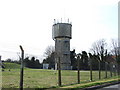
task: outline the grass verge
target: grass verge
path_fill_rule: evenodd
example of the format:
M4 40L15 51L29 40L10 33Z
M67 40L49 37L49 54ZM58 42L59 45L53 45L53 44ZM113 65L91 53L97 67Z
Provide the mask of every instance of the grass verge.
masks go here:
M70 88L81 88L81 89L95 86L104 85L105 84L109 84L120 81L119 77L115 76L117 77L107 78L109 79L104 79L92 82L91 80L91 82L78 84L68 86L58 87L61 88L67 89Z

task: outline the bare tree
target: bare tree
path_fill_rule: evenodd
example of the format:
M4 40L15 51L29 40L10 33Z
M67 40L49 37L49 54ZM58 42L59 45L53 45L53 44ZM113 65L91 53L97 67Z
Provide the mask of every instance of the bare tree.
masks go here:
M118 41L114 39L112 39L112 51L111 49L112 54L116 56L116 59L118 57L119 53Z
M55 53L55 47L50 45L50 47L49 45L46 49L45 48L44 57L49 57L54 51Z
M114 56L115 54L115 57L117 64L118 75L120 75L120 47L118 45L118 41L114 39L112 39L112 50L111 51Z
M103 61L106 65L105 61L106 62L104 59L105 54L106 52L106 48L107 44L105 40L103 39L101 39L97 41L92 44L92 46L91 50L93 53L93 54L98 56L98 58L95 57L99 64L98 67L99 65L99 79L101 79L101 64Z
M103 39L101 39L97 41L92 44L92 46L91 51L96 55L100 55L101 57L101 59L103 59L102 56L105 52L106 46L107 44L105 40Z

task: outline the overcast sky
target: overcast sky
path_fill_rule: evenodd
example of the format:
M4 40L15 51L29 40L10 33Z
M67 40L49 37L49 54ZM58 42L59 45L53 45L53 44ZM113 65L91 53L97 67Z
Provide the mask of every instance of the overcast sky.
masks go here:
M52 40L52 27L54 20L55 19L61 22L61 17L63 22L65 22L69 18L72 23L72 33L71 46L71 50L76 48L76 52L80 52L83 50L87 50L88 52L93 42L100 39L104 38L108 43L113 38L117 38L118 34L118 1L120 0L0 0L0 55L2 55L2 59L18 57L17 52L20 52L19 45L22 45L24 49L26 54L28 54L35 55L41 59L43 58L43 54L45 50L48 45L54 45L54 40Z

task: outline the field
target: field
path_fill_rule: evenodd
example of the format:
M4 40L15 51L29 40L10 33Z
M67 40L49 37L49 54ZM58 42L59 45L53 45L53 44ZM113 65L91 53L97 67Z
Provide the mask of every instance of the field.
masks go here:
M56 70L49 70L37 69L33 69L25 68L24 71L24 88L42 88L57 87L58 85L58 71ZM6 67L5 71L2 72L2 87L5 88L19 88L20 74L20 65L9 63L5 63ZM73 70L62 70L62 85L68 85L77 83L77 71ZM90 71L80 71L80 79L81 83L90 82ZM98 71L93 71L93 81L99 80L98 79ZM101 76L102 79L105 78L105 73L103 70L101 74L102 78ZM108 72L108 77L110 77L110 72Z

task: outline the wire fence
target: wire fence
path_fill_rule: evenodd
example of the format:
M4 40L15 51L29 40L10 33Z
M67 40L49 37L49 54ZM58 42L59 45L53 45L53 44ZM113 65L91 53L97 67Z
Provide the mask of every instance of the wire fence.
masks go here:
M31 69L25 68L24 70L23 87L26 88L43 88L58 87L58 70L54 70L38 69ZM19 88L20 80L20 69L4 69L6 70L2 72L2 88ZM78 83L77 72L79 71L75 70L61 70L61 81L62 86L67 85L76 84ZM87 71L80 71L80 83L85 83L90 82L90 72L89 70ZM99 79L99 71L92 71L93 82L94 81L100 80ZM101 79L105 79L105 71L101 71ZM109 70L107 73L107 78L110 78L111 76L111 74ZM112 72L112 77L115 76L114 72Z
M24 68L23 81L23 87L26 88L43 88L58 87L59 85L59 80L58 76L59 76L58 70L39 69L36 69ZM108 64L107 68L107 72L105 68L106 67L101 67L104 68L99 71L100 70L92 70L92 81L91 78L91 71L89 70L80 70L80 76L79 74L80 79L80 83L85 83L93 81L96 81L100 79L110 78L114 76L115 76L119 75L117 73L117 68L113 68L113 66L112 65ZM16 66L13 65L13 67L5 69L4 68L3 72L1 68L2 73L0 73L0 80L1 80L0 84L2 87L3 88L19 88L20 82L20 65ZM78 82L78 70L61 70L61 84L62 86L66 85L77 84ZM12 52L19 58L20 54L20 51L17 55L16 52ZM110 67L112 66L112 68Z

